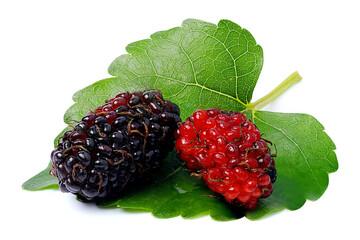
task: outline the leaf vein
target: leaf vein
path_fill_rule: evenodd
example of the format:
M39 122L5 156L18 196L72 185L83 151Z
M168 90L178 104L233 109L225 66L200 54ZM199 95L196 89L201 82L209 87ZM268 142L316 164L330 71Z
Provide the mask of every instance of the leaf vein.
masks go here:
M169 81L173 81L178 83L183 84L187 86L193 86L198 87L205 90L221 95L238 102L239 103L246 107L247 105L240 100L228 94L215 90L199 84L195 83L188 83L174 78L163 76L157 74L153 75L140 75L137 77L133 78L134 81L136 78L149 77L154 77L163 78Z
M185 55L190 63L192 70L195 83L198 84L197 78L193 62L191 59L189 55L185 50L181 44L175 41L174 41L167 39L163 39L166 40L174 44L178 45L181 50Z

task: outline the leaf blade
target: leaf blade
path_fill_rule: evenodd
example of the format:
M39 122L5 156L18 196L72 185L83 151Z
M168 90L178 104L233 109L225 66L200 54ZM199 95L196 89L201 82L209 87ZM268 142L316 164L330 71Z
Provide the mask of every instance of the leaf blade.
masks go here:
M171 101L176 101L182 110L182 118L188 116L195 110L200 108L221 107L226 110L244 110L251 99L253 91L262 68L263 60L262 48L256 44L255 40L249 32L231 21L221 20L217 25L193 19L183 21L182 27L178 27L165 31L155 33L148 39L129 44L126 48L129 54L119 56L110 66L108 70L110 74L117 77L120 83L136 82L148 88L157 88L162 90L164 95ZM192 98L195 94L196 98Z
M50 163L47 168L37 174L23 183L22 185L22 189L30 191L35 191L49 189L58 189L58 182L57 178L54 177L49 174L49 172L51 168L51 163Z
M334 172L338 169L338 162L334 151L336 147L330 138L326 133L323 126L313 117L307 114L285 113L279 113L260 111L255 112L253 120L262 132L266 133L266 137L274 143L281 142L281 146L277 145L278 156L275 159L275 164L278 174L278 178L274 185L274 192L268 199L262 200L263 206L258 208L254 211L247 214L247 218L254 219L264 216L272 212L284 209L295 210L303 206L307 199L314 201L320 198L328 187L329 182L329 178L328 174Z

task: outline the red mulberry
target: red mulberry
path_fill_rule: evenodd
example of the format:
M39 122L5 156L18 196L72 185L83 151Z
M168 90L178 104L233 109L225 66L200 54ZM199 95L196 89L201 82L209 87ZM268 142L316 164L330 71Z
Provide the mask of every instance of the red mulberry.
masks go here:
M256 207L258 199L268 197L273 191L273 184L276 179L276 175L275 163L273 157L276 155L270 153L269 142L261 138L261 134L257 126L248 119L243 113L237 112L225 111L217 109L210 109L206 110L198 110L183 123L176 131L175 136L177 140L175 145L178 158L186 162L187 166L191 171L200 172L206 184L211 190L224 196L226 201L230 203L240 205L247 209L252 209Z

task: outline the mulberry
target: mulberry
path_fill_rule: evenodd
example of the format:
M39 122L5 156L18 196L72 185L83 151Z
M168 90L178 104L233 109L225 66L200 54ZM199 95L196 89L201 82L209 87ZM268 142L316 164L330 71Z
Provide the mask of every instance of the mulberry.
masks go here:
M243 206L246 209L253 209L257 206L258 198L268 197L273 191L273 184L276 179L276 172L274 158L276 154L271 154L269 146L270 142L262 139L260 132L256 125L249 120L244 114L239 112L225 111L213 108L206 110L196 110L176 131L175 136L177 140L175 146L178 158L185 162L190 170L201 175L208 187L214 192L223 195L226 201L232 204Z
M110 99L103 105L88 113L60 138L56 149L51 152L52 168L49 173L59 179L59 187L62 192L69 192L86 199L107 199L118 196L134 185L149 179L161 165L163 160L174 147L174 132L181 121L180 116L180 111L177 105L163 98L159 91L151 90L140 92L127 92L121 93Z

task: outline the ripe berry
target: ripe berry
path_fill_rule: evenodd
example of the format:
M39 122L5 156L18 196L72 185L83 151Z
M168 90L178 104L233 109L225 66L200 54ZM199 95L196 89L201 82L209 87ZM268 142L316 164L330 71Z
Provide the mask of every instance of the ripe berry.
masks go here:
M161 165L162 161L174 146L174 132L181 120L179 116L180 110L175 104L163 99L162 94L154 90L148 90L143 92L121 93L110 99L103 105L88 113L74 126L72 130L66 131L60 139L56 149L51 153L52 167L50 174L58 178L60 191L70 192L88 200L94 198L98 200L115 197L127 190L133 185L149 179Z
M175 146L178 158L185 162L190 170L194 172L200 172L206 184L211 190L224 196L225 200L229 203L242 206L246 209L253 209L257 206L258 199L267 197L273 192L273 184L276 179L276 172L274 160L268 145L270 142L261 138L260 132L256 125L249 120L245 115L239 112L230 112L212 108L207 110L197 110L176 130L175 135L176 141Z

